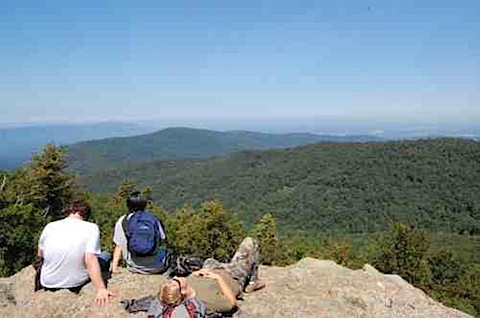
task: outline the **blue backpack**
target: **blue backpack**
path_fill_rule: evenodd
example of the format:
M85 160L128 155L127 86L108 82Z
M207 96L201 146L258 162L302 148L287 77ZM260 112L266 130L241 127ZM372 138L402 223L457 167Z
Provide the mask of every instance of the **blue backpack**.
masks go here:
M131 254L138 256L146 256L155 255L160 244L161 236L159 227L161 224L159 220L149 211L135 211L129 218L129 215L125 216L123 226L127 239L127 247Z

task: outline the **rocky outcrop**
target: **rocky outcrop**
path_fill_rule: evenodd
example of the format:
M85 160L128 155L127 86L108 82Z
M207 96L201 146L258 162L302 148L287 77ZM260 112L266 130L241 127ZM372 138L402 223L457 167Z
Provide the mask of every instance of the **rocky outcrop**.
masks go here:
M457 310L446 307L430 298L422 291L409 284L397 275L384 275L368 264L362 270L352 270L341 266L332 261L319 260L307 258L289 267L260 267L262 278L267 284L266 288L251 294L245 294L240 304L240 309L234 316L239 318L250 317L260 318L285 317L343 317L389 317L393 318L408 317L462 318L471 316ZM160 277L139 275L125 271L109 279L109 288L117 294L116 298L108 307L100 308L93 303L94 289L90 284L84 287L80 294L76 295L66 291L33 293L33 268L28 267L15 275L0 281L0 317L146 317L146 314L128 315L118 301L124 298L137 298L157 292Z

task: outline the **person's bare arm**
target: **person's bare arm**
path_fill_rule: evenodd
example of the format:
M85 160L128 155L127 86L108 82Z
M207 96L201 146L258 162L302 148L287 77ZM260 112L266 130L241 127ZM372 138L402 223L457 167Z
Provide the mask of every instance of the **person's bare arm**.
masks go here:
M197 271L191 274L198 276L201 276L214 279L217 280L221 290L224 295L228 300L233 308L237 307L237 303L236 296L233 291L225 281L222 276L212 271L206 269L202 269L198 271Z
M97 292L95 300L101 306L105 306L109 302L110 298L114 296L114 294L106 289L102 276L98 259L96 255L91 253L85 253L85 261L87 268L89 276L96 289Z
M112 273L118 273L119 271L119 265L122 258L122 248L120 245L116 245L113 253L112 268Z

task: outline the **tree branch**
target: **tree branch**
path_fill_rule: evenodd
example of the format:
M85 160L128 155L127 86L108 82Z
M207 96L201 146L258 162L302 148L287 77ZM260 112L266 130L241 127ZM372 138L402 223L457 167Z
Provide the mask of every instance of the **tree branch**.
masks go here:
M0 191L3 191L6 184L6 176L3 176L3 180L1 185L0 187Z

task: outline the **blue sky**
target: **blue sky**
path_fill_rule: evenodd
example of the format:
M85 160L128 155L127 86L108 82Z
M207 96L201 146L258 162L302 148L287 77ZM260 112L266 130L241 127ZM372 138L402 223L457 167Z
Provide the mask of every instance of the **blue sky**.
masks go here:
M299 130L323 131L335 123L354 126L384 127L390 125L431 126L480 126L480 1L162 1L100 1L43 1L3 0L0 9L0 123L30 122L155 121L165 126L176 125L216 128L248 128L274 125Z

